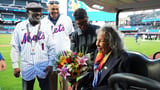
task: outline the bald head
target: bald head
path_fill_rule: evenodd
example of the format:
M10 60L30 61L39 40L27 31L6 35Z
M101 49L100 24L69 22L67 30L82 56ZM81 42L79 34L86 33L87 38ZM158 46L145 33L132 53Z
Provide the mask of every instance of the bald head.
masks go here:
M48 0L47 4L46 2L47 6L49 5L53 5L54 4L59 5L59 0Z
M48 0L47 5L48 10L49 14L50 15L52 19L57 19L57 18L59 14L59 1L57 0Z

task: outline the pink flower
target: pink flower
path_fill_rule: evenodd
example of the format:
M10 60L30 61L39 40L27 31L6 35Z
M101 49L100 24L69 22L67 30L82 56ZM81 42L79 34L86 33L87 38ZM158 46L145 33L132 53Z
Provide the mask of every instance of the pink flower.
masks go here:
M61 73L58 73L66 79L67 76L70 76L70 73L68 73L69 69L64 66L65 67L59 68L58 67L58 71Z
M86 64L89 64L87 60L90 60L90 54L85 54L81 52L76 53L78 52L66 51L61 51L63 52L59 54L57 62L58 66L57 73L62 76L66 79L72 77L78 77L83 73L86 71L87 71L88 67L86 66L90 66Z
M73 52L74 57L76 55L78 54L75 52Z
M82 56L84 57L78 57L78 63L81 65L87 65L86 61L88 60L87 56Z

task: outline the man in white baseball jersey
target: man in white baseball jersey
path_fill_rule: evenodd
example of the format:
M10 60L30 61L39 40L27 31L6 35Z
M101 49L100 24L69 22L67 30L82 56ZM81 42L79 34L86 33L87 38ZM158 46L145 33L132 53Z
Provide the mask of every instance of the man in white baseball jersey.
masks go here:
M20 77L20 71L22 75L23 90L33 90L35 79L36 78L38 79L41 90L50 90L50 88L49 77L52 71L53 67L53 63L55 59L55 43L53 39L52 38L52 34L45 29L47 29L44 25L40 23L40 19L42 14L42 6L39 4L32 2L34 3L29 3L26 7L27 14L28 16L28 20L18 23L14 30L11 43L12 45L11 55L12 65L14 69L14 76L16 77ZM20 69L18 64L19 60L19 54L20 56Z
M56 53L58 54L63 51L66 50L70 50L70 45L71 45L69 36L74 30L73 26L72 21L69 16L61 15L59 12L59 1L57 0L48 0L47 4L48 12L49 10L49 15L42 20L42 22L46 24L47 27L48 25L48 30L51 31L53 37L56 43ZM57 81L58 75L55 73L54 72L51 78L53 79L51 79L53 90L57 90L57 83L56 85ZM60 77L61 90L68 90L68 84L65 79L61 78ZM53 70L56 71L56 69ZM53 66L54 68L54 65Z

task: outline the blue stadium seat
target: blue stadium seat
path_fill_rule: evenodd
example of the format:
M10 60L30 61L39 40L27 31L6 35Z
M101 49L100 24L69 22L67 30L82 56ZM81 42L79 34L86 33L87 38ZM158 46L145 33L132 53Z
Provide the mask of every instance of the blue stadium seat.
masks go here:
M15 5L22 6L26 6L26 1L22 0L15 0Z
M13 4L13 0L0 0L0 3L5 4Z

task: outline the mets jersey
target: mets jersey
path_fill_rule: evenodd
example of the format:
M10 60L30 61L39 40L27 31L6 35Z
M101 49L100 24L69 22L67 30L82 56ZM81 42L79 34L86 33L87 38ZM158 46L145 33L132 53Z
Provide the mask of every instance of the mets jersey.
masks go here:
M47 26L49 31L51 31L53 39L55 40L56 44L56 53L58 54L63 51L66 50L70 50L70 46L71 44L69 36L74 30L73 26L72 21L70 18L70 17L64 15L60 15L56 23L56 25L55 25L49 20L49 16L45 17L42 21L42 23L43 23Z
M30 24L28 20L27 20L17 24L13 33L11 42L12 46L11 55L12 64L13 68L19 68L18 63L20 58L20 66L23 80L31 80L35 78L37 76L40 78L44 78L46 77L46 73L43 71L45 70L47 66L52 66L55 59L55 43L53 39L52 38L52 34L45 29L47 29L45 26L45 25L40 24L33 26ZM20 57L19 56L20 54Z

